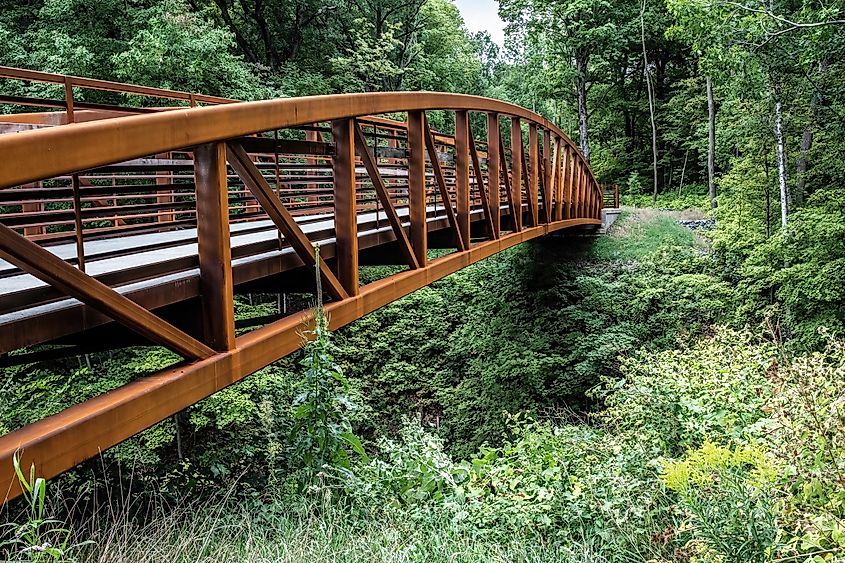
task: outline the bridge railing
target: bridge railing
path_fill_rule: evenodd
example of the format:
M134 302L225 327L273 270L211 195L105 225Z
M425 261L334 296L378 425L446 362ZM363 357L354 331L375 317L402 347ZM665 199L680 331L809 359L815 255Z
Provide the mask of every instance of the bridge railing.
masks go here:
M376 229L385 225L411 269L427 267L427 224L439 217L449 227L454 248L467 252L473 241L499 239L504 233L575 220L598 220L603 196L587 163L564 132L537 114L505 102L463 95L419 92L342 95L236 103L164 111L0 135L0 224L0 250L8 262L44 281L46 285L0 295L0 315L71 296L189 358L203 357L232 343L231 322L205 345L163 328L141 328L144 311L114 289L132 282L199 268L203 294L214 295L208 315L227 309L231 301L232 259L289 246L303 264L314 264L312 237L332 237L335 254L321 266L324 288L334 300L358 295L358 224L361 213L372 213ZM99 264L135 249L118 248L88 255L85 246L95 240L177 230L188 233L178 241L194 241L200 250L148 266L104 272ZM281 236L231 251L231 228L245 222L241 235L270 224ZM431 131L427 116L433 110L452 127L449 133ZM75 247L75 252L47 252L62 243ZM144 248L167 253L167 240ZM18 270L0 267L0 281ZM17 340L11 337L0 353L13 349Z
M19 449L47 477L61 472L291 352L301 344L301 327L311 318L305 313L290 315L235 337L234 288L305 265L316 267L313 243L321 244L320 276L334 328L465 266L531 238L576 225L599 225L603 195L589 165L560 128L529 110L496 100L456 94L410 92L343 95L218 104L85 121L72 109L64 123L41 117L39 123L53 126L0 135L0 267L0 354L88 331L116 321L151 343L168 348L187 360L150 377L140 379L35 424L0 437L0 486L9 497L18 494L10 460ZM358 275L362 243L391 246L391 257L408 269L360 288ZM200 306L181 316L164 308L189 301ZM430 241L455 252L429 260ZM433 131L429 121L436 116L441 130ZM27 116L14 123L33 123Z
M602 191L603 207L608 208L619 208L619 191L618 184L614 184L611 186L603 186Z
M37 116L14 117L14 113L0 114L0 122L49 125L56 125L129 114L150 113L163 109L153 106L186 105L192 107L199 105L213 105L238 102L233 99L162 88L157 88L67 75L0 66L0 106L32 109L65 110L61 112L50 111ZM53 92L61 92L61 96L50 97L50 92L38 96L8 94L9 88L3 88L3 83L15 83L21 85L38 83L57 86ZM122 100L124 104L108 103L95 103L79 100L78 91L94 91L108 93Z

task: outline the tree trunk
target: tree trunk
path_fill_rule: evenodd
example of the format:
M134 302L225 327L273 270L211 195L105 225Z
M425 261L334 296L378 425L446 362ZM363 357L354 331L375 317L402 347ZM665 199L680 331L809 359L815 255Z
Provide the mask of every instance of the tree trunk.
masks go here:
M812 147L813 141L818 95L814 94L811 99L810 104L810 108L808 121L803 129L798 158L796 164L796 186L793 198L793 204L800 205L803 201L806 190L807 156Z
M715 175L715 122L716 112L711 77L706 77L706 84L708 111L708 154L707 158L708 188L711 209L717 206L716 196Z
M587 90L587 68L589 60L589 54L581 50L577 50L575 54L575 59L577 75L576 80L576 89L578 109L579 131L579 146L585 160L589 163L590 157L590 148L588 134Z
M775 116L775 132L779 188L780 190L781 218L782 227L786 229L789 210L789 196L787 184L787 179L786 154L783 127L782 105L778 89L775 90L775 104L774 108Z
M765 215L766 237L767 239L771 237L771 208L770 185L770 180L768 154L763 154L764 160L763 162L764 166L765 184L764 182Z
M800 205L803 201L806 185L807 159L807 154L812 147L813 139L813 126L809 122L804 128L801 140L799 154L796 165L796 188L794 196L794 203Z
M651 79L645 40L645 30L644 17L646 5L646 0L643 0L641 7L640 19L641 27L641 36L644 68L643 70L647 88L652 137L653 169L653 203L656 204L658 192L658 162L657 139L657 131L655 119L655 113L654 90Z

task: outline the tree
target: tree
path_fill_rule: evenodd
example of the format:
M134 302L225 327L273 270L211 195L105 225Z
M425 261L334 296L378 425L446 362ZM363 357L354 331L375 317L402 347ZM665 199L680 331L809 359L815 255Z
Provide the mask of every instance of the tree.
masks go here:
M618 22L622 20L630 20L631 2L614 3L607 0L566 0L562 2L551 2L547 0L503 0L500 4L500 13L506 22L510 33L519 33L526 49L534 52L533 56L543 58L542 65L548 67L555 65L554 61L564 62L565 66L557 68L564 83L553 85L560 91L566 89L565 82L571 89L571 99L574 98L578 120L579 148L588 162L591 152L589 130L588 94L591 87L594 69L601 67L622 40Z

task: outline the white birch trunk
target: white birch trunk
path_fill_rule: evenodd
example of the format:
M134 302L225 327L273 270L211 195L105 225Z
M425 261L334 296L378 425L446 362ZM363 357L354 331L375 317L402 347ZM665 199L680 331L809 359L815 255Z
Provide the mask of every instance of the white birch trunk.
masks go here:
M776 92L775 107L775 126L776 148L778 172L778 179L780 192L781 218L782 227L786 229L789 210L789 197L787 181L786 155L783 128L782 104L779 96Z

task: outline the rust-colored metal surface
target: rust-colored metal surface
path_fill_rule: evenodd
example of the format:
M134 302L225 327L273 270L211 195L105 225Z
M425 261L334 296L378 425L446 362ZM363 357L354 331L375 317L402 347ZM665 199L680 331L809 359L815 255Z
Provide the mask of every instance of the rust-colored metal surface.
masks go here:
M282 288L315 264L315 245L320 245L320 283L332 301L326 304L333 329L349 323L379 307L477 261L522 242L567 228L600 224L601 207L608 200L574 143L557 127L532 111L500 101L464 95L423 92L352 94L249 102L0 67L0 79L42 81L64 86L65 99L0 98L17 113L0 114L0 338L0 360L8 363L31 347L70 340L82 341L104 326L114 326L124 345L143 343L168 347L185 361L0 437L0 495L5 501L19 494L10 459L19 450L24 464L34 463L40 476L53 477L299 348L302 329L313 320L309 311L284 316L236 337L233 296L259 284ZM84 103L73 96L80 88L154 99L172 106L156 108ZM409 267L400 273L362 286L358 266L375 260ZM454 131L432 131L425 113L436 110L454 115ZM175 322L171 307L196 306L196 324ZM487 129L474 134L470 122L473 114L482 114ZM431 260L428 250L451 248L450 254Z

